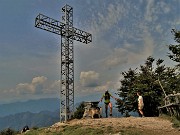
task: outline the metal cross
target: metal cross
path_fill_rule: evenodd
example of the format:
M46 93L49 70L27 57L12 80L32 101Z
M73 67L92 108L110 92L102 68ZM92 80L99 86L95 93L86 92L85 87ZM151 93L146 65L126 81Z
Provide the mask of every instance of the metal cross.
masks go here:
M92 35L86 32L81 30L74 27L73 26L73 9L70 5L65 5L62 9L63 16L62 17L62 21L64 22L60 22L56 20L46 16L42 14L39 14L35 19L35 27L51 32L56 34L61 35L61 80L60 101L60 122L66 121L71 118L74 112L74 63L73 40L75 40L80 42L87 43L85 44L92 42Z

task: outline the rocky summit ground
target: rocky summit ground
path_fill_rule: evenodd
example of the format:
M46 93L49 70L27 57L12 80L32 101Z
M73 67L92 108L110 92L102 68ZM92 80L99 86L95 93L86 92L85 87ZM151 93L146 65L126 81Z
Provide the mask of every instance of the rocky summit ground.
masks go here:
M109 118L91 119L81 119L79 120L75 119L65 123L56 123L47 129L53 131L62 129L60 128L62 127L69 126L73 126L80 125L77 127L86 128L103 128L106 130L111 130L107 132L102 133L105 134L110 135L124 135L124 133L125 133L137 130L137 134L140 133L150 135L180 135L180 133L179 129L176 128L176 129L172 127L172 123L168 120L157 117L147 117L143 118L135 117L130 117L124 118Z

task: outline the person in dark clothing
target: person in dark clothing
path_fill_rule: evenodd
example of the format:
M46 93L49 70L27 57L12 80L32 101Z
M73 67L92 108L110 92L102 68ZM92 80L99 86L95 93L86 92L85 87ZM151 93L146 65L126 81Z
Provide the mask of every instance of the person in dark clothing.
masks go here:
M112 103L110 101L110 97L114 98L116 100L118 99L116 98L109 93L107 89L100 100L102 103L103 97L104 99L105 107L106 117L109 117L107 115L108 105L110 108L110 116L112 116Z
M26 124L26 127L25 125L21 131L21 133L24 133L29 130L29 128Z

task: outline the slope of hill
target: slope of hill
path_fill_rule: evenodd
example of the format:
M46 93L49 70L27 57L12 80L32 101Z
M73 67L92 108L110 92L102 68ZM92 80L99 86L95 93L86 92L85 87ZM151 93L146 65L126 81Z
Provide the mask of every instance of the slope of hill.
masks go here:
M31 134L46 135L93 135L143 135L180 135L180 131L177 129L172 128L172 124L169 120L160 118L158 117L149 117L143 118L133 117L123 118L125 117L121 118L110 118L90 119L83 119L77 120L77 119L70 121L66 123L57 123L47 128L43 128L36 130L31 130L26 134L33 135Z

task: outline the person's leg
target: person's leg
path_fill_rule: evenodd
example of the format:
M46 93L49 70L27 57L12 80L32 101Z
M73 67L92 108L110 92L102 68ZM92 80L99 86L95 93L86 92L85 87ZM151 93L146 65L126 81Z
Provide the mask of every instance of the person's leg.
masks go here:
M140 106L139 111L142 117L144 117L144 114L142 108Z
M144 117L143 109L144 105L138 105L138 109L140 114L141 114L142 117Z
M108 104L105 104L105 112L107 118L108 116Z
M144 114L142 110L143 109L139 109L140 114L143 116L144 116Z
M110 116L112 116L112 103L110 101L109 105L110 109Z

